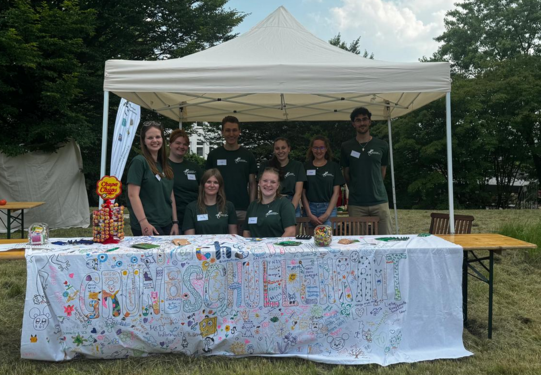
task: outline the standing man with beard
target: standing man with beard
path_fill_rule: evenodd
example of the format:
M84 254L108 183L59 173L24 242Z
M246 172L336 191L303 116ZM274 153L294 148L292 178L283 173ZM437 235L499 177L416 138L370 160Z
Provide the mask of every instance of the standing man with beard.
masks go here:
M341 164L343 172L349 191L349 200L348 211L350 217L376 216L380 217L379 226L379 234L389 234L391 230L391 223L387 193L383 182L385 177L388 160L389 148L387 142L370 136L371 114L365 107L358 107L349 115L353 126L356 130L356 137L342 144L341 151Z
M238 144L238 139L241 133L239 120L233 116L226 116L222 121L222 135L225 141L224 145L217 148L210 152L207 159L206 169L217 168L223 176L226 199L234 204L238 219L244 220L246 216L246 210L251 201L255 200L257 191L256 179L257 167L254 155L250 151Z

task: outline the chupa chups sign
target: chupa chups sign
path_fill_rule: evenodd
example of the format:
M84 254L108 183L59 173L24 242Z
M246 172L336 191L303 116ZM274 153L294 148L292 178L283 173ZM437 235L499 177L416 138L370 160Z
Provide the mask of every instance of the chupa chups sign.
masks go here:
M122 191L122 183L114 176L105 176L97 182L97 187L96 191L99 196L104 200L110 200L114 199L120 195Z

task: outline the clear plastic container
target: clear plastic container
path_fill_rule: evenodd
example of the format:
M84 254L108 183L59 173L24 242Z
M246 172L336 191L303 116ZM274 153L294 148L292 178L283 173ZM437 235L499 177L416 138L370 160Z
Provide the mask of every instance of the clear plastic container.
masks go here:
M325 247L330 245L332 241L332 230L331 226L327 225L318 225L314 230L314 242L316 246Z
M30 245L43 245L47 243L49 239L49 229L48 224L44 223L33 223L28 230L28 237Z

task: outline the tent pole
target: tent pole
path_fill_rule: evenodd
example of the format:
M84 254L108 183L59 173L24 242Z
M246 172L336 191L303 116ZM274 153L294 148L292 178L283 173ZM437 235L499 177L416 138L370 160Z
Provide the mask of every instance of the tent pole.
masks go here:
M106 162L107 144L108 122L109 100L109 92L104 90L104 99L103 114L102 137L101 163L100 172L100 178L106 175ZM100 208L103 203L103 200L100 196L99 201Z
M449 209L449 222L450 234L455 234L454 205L453 180L452 152L451 122L451 96L450 92L446 92L446 127L447 149L448 178Z
M395 183L394 168L393 152L392 133L391 120L389 115L388 120L388 126L390 155L391 173L392 186L393 200L395 219L396 234L399 234L399 228L397 212L396 193Z

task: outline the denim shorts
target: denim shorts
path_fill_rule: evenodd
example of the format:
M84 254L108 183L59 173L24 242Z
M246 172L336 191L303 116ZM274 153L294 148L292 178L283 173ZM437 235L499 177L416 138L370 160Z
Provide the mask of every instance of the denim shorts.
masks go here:
M310 201L309 206L311 212L314 216L318 217L326 213L329 203L327 202L319 203L315 202L311 202ZM332 211L328 219L322 224L326 225L330 225L330 218L332 217L336 217L337 215L337 211L336 206Z

